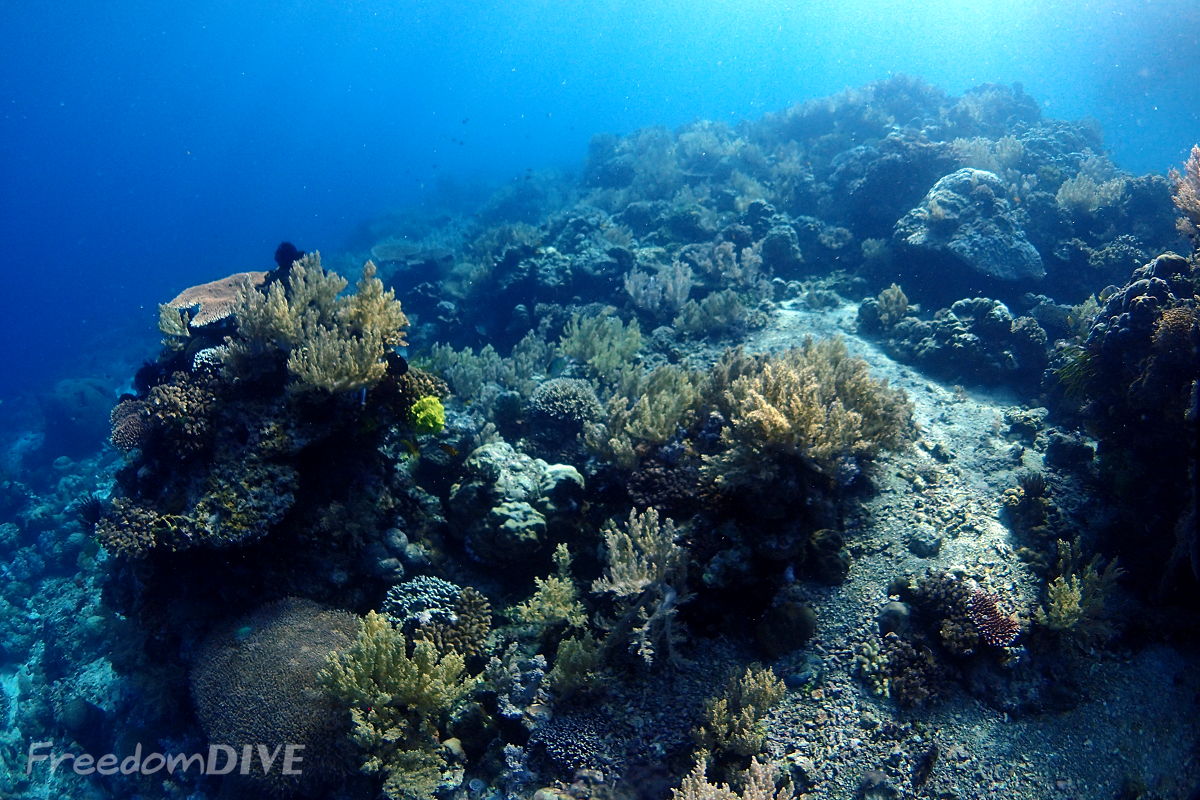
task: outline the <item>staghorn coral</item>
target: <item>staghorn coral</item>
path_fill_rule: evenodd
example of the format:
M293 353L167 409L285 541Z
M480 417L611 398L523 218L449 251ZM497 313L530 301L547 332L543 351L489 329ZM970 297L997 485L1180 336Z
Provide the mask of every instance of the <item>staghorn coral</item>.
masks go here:
M235 313L238 306L238 298L245 291L262 285L268 276L266 271L251 271L231 275L221 279L188 288L163 305L166 309L184 310L196 307L198 311L185 323L189 328L204 327L228 318ZM162 332L175 336L180 327L171 321ZM160 327L166 315L160 311Z
M248 615L219 626L198 648L190 674L191 692L202 727L211 742L239 748L243 745L302 745L300 775L286 775L279 769L231 777L247 795L278 797L320 797L335 784L344 783L354 766L339 745L348 728L344 710L319 679L331 655L352 645L359 620L350 613L329 609L307 600L288 598L268 604Z
M967 602L968 612L976 631L982 640L992 647L1007 647L1014 643L1020 632L1020 624L1015 615L1006 613L1000 608L998 596L994 593L986 591L978 587L974 587Z
M1200 241L1200 145L1193 145L1182 174L1173 168L1168 175L1172 183L1172 200L1181 214L1177 221L1177 229L1195 242Z
M630 649L650 665L665 648L671 661L676 659L675 646L682 637L675 620L678 607L692 597L686 591L687 550L676 542L677 533L673 519L661 520L657 510L652 507L642 512L631 510L627 523L622 527L608 521L602 530L607 552L607 564L603 576L592 584L592 592L613 594L617 600L619 620L609 627L616 637L628 635Z
M353 739L363 753L362 771L384 776L383 794L391 800L432 798L446 763L439 741L439 728L452 707L465 697L475 682L464 675L463 655L453 651L439 656L433 643L425 639L413 643L411 653L405 635L384 616L370 611L360 624L357 636L349 647L330 656L320 678L327 690L350 710Z
M742 374L730 382L722 398L729 424L722 434L725 451L705 458L704 474L718 486L727 487L756 484L772 479L781 460L798 460L828 478L835 478L843 464L866 460L880 449L896 449L903 443L910 427L911 407L903 393L871 378L865 361L849 356L842 339L815 341L807 338L801 347L753 360L753 367L737 367Z

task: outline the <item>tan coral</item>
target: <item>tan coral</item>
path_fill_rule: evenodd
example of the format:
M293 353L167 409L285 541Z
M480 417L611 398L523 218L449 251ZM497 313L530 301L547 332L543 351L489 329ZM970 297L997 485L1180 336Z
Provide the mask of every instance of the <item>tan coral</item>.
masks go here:
M269 273L265 271L249 271L234 274L218 280L187 288L170 301L163 305L167 308L183 310L198 306L197 312L190 320L190 327L203 327L227 318L233 314L238 293L242 288L261 286Z

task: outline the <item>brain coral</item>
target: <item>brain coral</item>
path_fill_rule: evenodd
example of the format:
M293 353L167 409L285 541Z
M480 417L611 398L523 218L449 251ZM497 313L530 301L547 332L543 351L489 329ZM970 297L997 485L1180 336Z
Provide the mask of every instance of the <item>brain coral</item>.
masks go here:
M191 688L197 714L211 744L224 744L239 748L243 744L303 745L300 775L285 776L278 766L265 774L260 767L246 776L235 776L241 791L237 796L322 797L334 781L343 782L353 770L353 753L348 761L340 748L350 723L344 708L323 690L317 676L326 667L329 654L351 645L358 631L358 618L347 612L329 609L304 599L288 598L267 604L248 615L221 626L203 641L191 669Z

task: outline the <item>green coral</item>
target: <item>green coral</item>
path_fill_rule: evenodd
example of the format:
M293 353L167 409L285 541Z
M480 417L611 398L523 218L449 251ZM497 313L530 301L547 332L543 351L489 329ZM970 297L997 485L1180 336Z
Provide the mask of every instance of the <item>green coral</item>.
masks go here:
M563 353L584 363L595 376L605 383L612 383L618 380L621 372L629 367L640 349L642 340L640 328L635 319L626 324L609 309L606 313L595 315L575 314L567 324L560 341L560 346Z
M405 344L403 332L408 322L392 290L385 290L372 261L365 264L354 294L340 296L347 284L344 278L322 269L319 253L312 253L292 264L286 284L274 281L265 292L249 286L240 289L233 312L238 324L238 338L232 342L231 362L274 352L285 354L287 367L300 389L319 389L334 393L356 390L376 384L388 370L385 356L389 349Z
M391 800L432 799L446 764L439 742L439 725L455 704L459 703L473 686L473 679L464 676L464 657L453 650L439 657L433 642L423 639L413 644L409 655L409 644L403 634L384 616L370 611L362 622L355 642L347 649L331 656L327 669L320 676L325 687L349 708L353 725L352 737L364 754L363 772L384 774L384 795Z
M1035 618L1038 623L1051 631L1071 637L1082 643L1108 638L1112 633L1112 626L1106 618L1106 604L1117 581L1124 572L1113 560L1101 569L1101 560L1097 555L1084 565L1078 541L1068 542L1060 539L1057 543L1059 556L1057 570L1059 574L1048 583L1046 590L1046 603L1035 611Z
M704 723L694 732L694 739L699 746L710 753L749 757L762 751L766 733L764 720L769 711L782 699L785 693L784 684L769 667L753 664L748 666L743 674L730 682L722 696L709 699L706 703Z
M554 551L555 574L544 578L535 578L535 593L513 609L512 616L515 621L543 632L553 629L580 629L586 626L586 613L579 596L578 589L570 573L571 558L566 543L559 543Z
M445 425L445 411L441 400L436 396L423 396L414 402L408 413L408 423L415 434L433 434L441 432Z

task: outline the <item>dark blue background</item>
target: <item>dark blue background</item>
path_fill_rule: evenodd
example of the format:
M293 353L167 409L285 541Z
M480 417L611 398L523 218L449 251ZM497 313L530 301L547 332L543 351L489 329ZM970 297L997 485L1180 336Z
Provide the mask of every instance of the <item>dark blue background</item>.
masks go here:
M692 2L529 0L454 2L114 2L0 3L4 47L0 51L0 238L2 362L0 396L45 390L56 377L112 371L109 354L141 330L152 349L155 305L183 287L240 270L267 267L280 239L335 251L363 220L433 198L439 185L511 178L531 168L578 166L591 134L707 118L734 121L904 71L957 93L981 82L1021 82L1049 116L1098 118L1120 165L1132 170L1161 172L1180 161L1199 136L1200 11L1195 0L1162 2L1053 0L794 2L696 0Z

